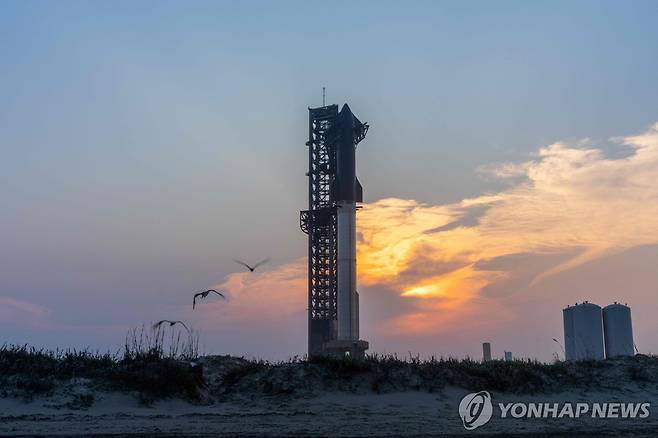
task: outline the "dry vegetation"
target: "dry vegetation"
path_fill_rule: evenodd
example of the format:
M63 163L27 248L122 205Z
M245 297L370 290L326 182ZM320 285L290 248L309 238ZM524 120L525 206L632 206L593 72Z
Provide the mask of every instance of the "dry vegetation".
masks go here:
M404 391L436 392L449 385L469 389L532 394L577 389L614 391L628 384L645 385L658 383L658 357L640 355L625 359L571 363L559 361L549 364L526 360L478 362L472 360L403 358L373 355L361 360L324 357L298 358L276 363L225 356L197 357L198 335L185 333L150 330L143 327L129 332L123 352L114 354L72 350L60 351L37 350L31 347L6 345L0 348L0 396L29 399L41 395L47 395L76 379L84 379L93 390L132 392L145 404L160 398L178 397L195 402L211 402L238 397L250 398L275 396L306 397L328 391L363 393L378 393ZM75 395L71 406L84 409L94 403L93 392Z
M59 350L53 351L26 346L5 345L0 348L0 395L30 399L38 395L46 395L53 392L61 383L77 379L87 379L95 389L111 391L134 391L146 400L157 398L178 396L190 399L198 398L203 377L200 368L192 365L197 356L198 346L198 335L194 332L182 334L179 330L167 330L163 328L148 328L143 326L128 332L123 351L115 354L73 350Z
M233 365L225 367L219 379L207 382L216 392L239 394L292 394L303 396L322 391L346 391L358 393L376 392L419 391L436 392L447 386L454 386L472 390L486 389L492 391L532 394L577 389L614 391L629 383L638 384L658 383L658 357L639 355L632 358L572 363L559 361L548 364L530 360L515 360L510 362L495 360L483 363L469 359L435 358L423 361L418 357L400 358L394 355L372 355L363 360L338 359L320 356L304 360L295 359L288 362L274 363L233 359ZM230 359L209 357L202 360L212 368L216 368Z

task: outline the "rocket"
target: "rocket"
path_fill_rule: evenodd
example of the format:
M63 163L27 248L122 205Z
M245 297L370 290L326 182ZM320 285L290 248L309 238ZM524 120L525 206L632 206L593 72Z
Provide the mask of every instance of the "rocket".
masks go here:
M346 103L338 115L337 133L338 138L336 150L336 173L334 198L336 202L337 228L337 289L337 340L359 340L359 296L356 290L356 204L363 201L362 188L356 176L356 145L364 138L369 125L360 122L354 115Z
M356 176L356 145L365 138L369 126L356 118L347 104L339 111L338 105L309 108L309 139L307 143L309 160L309 208L300 212L300 227L308 236L308 355L323 354L341 357L346 355L363 357L370 344L366 341L359 339L359 296L357 292L356 253L356 216L357 204L362 202L362 188Z

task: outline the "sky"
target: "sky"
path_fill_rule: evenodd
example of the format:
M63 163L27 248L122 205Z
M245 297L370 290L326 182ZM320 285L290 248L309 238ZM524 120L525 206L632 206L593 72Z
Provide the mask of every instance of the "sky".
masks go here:
M120 348L129 329L164 318L184 320L199 331L203 352L281 359L306 353L306 236L299 230L299 211L307 208L307 107L322 105L322 86L327 88L327 103L347 104L371 129L358 149L357 166L366 204L357 217L361 332L374 352L479 358L482 342L491 341L494 356L510 350L517 356L548 360L561 351L551 338L562 338L562 307L585 300L605 305L617 300L631 305L636 343L641 352L658 352L656 309L658 300L658 88L654 75L658 68L658 4L652 1L450 2L333 2L329 8L318 2L7 2L0 13L0 342L107 350ZM227 292L226 302L209 298L193 311L190 295L213 285ZM260 273L243 272L233 259L255 260L272 257Z

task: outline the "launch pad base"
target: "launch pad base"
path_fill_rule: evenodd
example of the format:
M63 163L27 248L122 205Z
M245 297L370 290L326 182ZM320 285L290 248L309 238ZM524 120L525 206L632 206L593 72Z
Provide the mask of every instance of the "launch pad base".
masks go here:
M369 344L367 341L359 340L355 341L351 340L332 340L324 343L323 346L323 353L330 356L339 357L349 357L361 359L365 357L365 351L369 348Z

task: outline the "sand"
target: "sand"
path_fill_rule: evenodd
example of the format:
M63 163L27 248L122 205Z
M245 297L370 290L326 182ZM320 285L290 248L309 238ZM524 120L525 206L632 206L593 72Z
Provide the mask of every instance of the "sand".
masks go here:
M237 394L226 401L207 403L192 403L181 400L162 400L145 407L134 394L92 391L83 379L71 382L47 397L36 398L28 402L14 398L0 398L0 433L4 436L87 436L91 435L136 436L415 436L523 435L530 436L601 436L605 435L658 436L658 390L655 386L630 384L612 391L582 392L563 392L551 394L519 395L492 392L495 406L498 402L570 402L587 401L656 402L649 417L644 419L527 419L497 418L496 409L490 422L474 431L465 431L458 413L458 406L462 397L470 391L461 388L447 387L436 393L410 391L381 394L355 394L338 391L330 391L306 397L252 395L244 396ZM95 398L91 407L79 406L80 395L91 394Z

